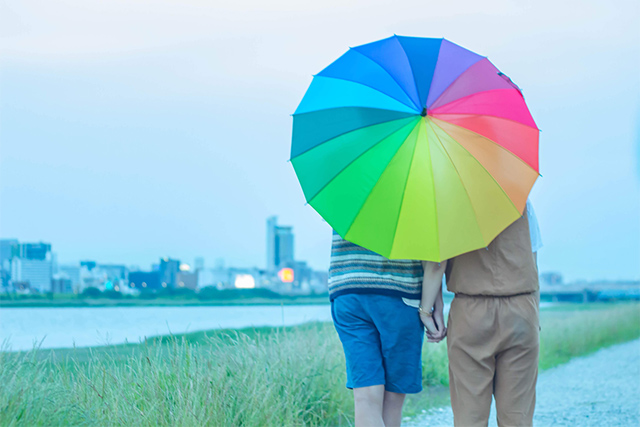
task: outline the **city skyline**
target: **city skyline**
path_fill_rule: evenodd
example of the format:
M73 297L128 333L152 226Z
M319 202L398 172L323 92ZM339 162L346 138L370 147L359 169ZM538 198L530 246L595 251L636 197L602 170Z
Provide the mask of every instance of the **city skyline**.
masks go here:
M331 229L305 202L288 158L293 113L312 77L350 47L397 34L445 38L488 57L520 87L541 130L540 149L541 177L530 194L539 220L544 244L539 256L540 271L560 271L569 280L640 279L640 258L639 83L638 3L627 0L570 2L509 2L502 0L437 4L409 0L390 8L386 2L262 3L224 4L189 1L178 4L126 4L117 0L88 9L80 0L45 4L30 1L0 4L0 238L54 242L60 264L87 258L149 266L159 255L192 260L198 255L210 260L223 257L230 266L264 265L264 218L273 215L296 228L296 256L317 269L328 268Z
M225 267L223 260L216 259L215 268L206 268L205 259L200 256L194 258L192 264L168 257L160 257L159 262L150 264L150 268L141 268L121 260L116 264L87 259L59 264L50 242L21 242L17 239L0 239L0 290L24 293L72 293L84 295L86 291L95 292L137 293L173 291L177 289L195 291L209 287L219 289L241 289L266 288L274 292L284 294L300 294L321 293L326 290L328 271L315 271L304 261L294 257L294 234L292 226L278 225L276 215L266 219L266 267Z

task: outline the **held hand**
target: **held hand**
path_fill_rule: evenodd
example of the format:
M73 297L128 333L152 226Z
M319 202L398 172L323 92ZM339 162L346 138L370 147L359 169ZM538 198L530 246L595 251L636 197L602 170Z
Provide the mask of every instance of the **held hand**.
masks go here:
M420 310L420 318L425 327L428 340L426 342L436 343L445 338L447 330L444 324L444 319L443 310L444 306L442 297L441 289L434 304L433 310L430 311Z
M420 311L420 318L426 330L427 342L435 343L439 342L444 338L446 334L446 330L443 321L439 326L434 316L435 310L431 316L426 312Z
M441 330L441 336L439 336L439 340L446 338L447 329L445 325L444 314L444 306L442 292L441 288L434 305L434 310L433 315L434 321L440 332Z
M442 278L448 261L440 263L424 261L423 266L424 273L422 287L421 304L420 315L421 320L426 329L426 334L429 342L438 342L445 338L446 330L444 324L442 292Z

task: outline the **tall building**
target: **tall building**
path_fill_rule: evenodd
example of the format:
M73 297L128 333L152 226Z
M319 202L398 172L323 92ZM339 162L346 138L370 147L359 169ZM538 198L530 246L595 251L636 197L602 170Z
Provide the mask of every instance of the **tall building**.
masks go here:
M22 283L23 285L28 283L29 289L41 292L51 292L52 268L51 244L41 243L17 243L11 246L11 281Z
M14 245L18 245L18 239L0 239L0 287L8 287L11 276L11 269L12 249Z
M12 256L31 260L47 260L51 261L51 244L39 242L40 243L26 243L13 245L12 250Z
M277 217L273 216L267 219L267 271L273 272L283 266L288 266L294 262L294 236L291 226L277 226Z
M52 270L51 260L32 259L17 257L12 258L11 278L12 282L28 283L30 288L30 289L39 291L40 292L48 292L51 290Z
M276 267L287 266L294 262L294 237L292 227L288 226L279 226L276 230Z
M135 272L129 272L129 287L142 291L152 290L156 290L166 286L162 286L160 279L160 273L156 271L147 272L141 271L137 271Z
M95 261L81 261L80 264L81 268L85 268L88 271L92 271L97 266L97 262Z
M273 271L277 268L276 261L276 245L275 240L277 224L277 216L272 216L267 219L266 242L266 256L267 254L266 269L269 271Z
M12 249L14 245L18 245L18 239L0 239L0 269L4 269L6 271L10 270L11 259L13 250Z
M177 282L176 281L176 276L180 270L180 261L172 259L165 257L160 260L159 270L161 283L166 283L166 286L171 287L175 287Z
M52 279L51 290L54 293L73 293L73 286L72 282L66 275L62 274L54 274Z
M58 271L59 276L69 279L71 281L71 285L73 289L79 289L81 284L81 268L77 265L61 265L58 267L59 273Z
M197 289L198 283L198 272L191 272L181 271L176 274L176 282L177 288L185 288L193 290Z

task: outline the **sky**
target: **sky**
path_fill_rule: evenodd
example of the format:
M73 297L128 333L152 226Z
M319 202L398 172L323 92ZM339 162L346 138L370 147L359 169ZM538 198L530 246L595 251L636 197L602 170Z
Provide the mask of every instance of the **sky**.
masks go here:
M351 47L394 35L443 37L487 57L520 86L540 130L540 177L531 194L540 224L544 246L539 255L540 271L560 271L567 280L640 279L640 30L638 1L428 1L329 0L321 2L295 1L105 1L84 0L47 2L0 0L0 238L51 242L61 264L90 259L105 263L121 263L146 267L167 255L188 262L201 255L209 267L222 257L229 266L265 266L265 218L277 214L280 223L295 227L295 257L320 270L328 266L331 229L305 201L289 160L292 114L314 75Z

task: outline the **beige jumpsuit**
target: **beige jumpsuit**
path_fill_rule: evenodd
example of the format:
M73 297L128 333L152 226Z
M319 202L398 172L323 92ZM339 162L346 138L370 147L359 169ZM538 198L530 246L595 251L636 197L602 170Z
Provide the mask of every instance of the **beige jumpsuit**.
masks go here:
M526 214L506 229L486 248L458 256L449 261L447 268L447 288L456 294L449 313L447 342L449 359L451 401L455 426L487 426L492 395L495 395L498 426L531 426L535 404L535 391L538 369L539 337L539 289L537 268L531 248L528 221Z

